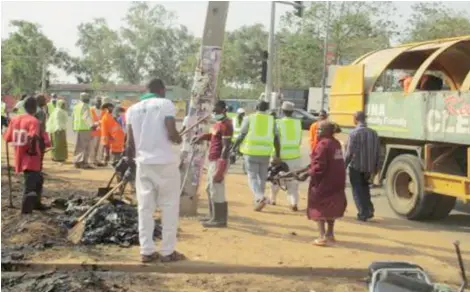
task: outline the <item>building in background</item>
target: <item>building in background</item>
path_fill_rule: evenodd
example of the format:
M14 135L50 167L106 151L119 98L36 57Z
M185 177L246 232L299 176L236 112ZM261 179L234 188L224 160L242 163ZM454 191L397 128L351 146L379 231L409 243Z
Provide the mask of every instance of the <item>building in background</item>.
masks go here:
M139 85L123 85L125 84L115 85L111 84L94 87L90 84L51 84L48 90L51 94L55 93L59 96L64 98L71 109L75 103L79 100L79 96L81 92L89 92L93 97L99 95L108 97L114 100L118 100L123 106L127 107L138 101L139 96L146 91L145 86ZM166 97L174 102L179 111L178 115L184 115L186 111L188 100L189 102L190 91L180 87L174 86L167 86Z

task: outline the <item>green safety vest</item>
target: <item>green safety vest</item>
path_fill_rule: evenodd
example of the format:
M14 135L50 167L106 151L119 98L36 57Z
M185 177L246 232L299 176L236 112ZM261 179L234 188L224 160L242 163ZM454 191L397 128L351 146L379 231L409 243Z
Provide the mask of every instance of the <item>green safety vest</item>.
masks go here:
M55 107L52 102L48 102L47 105L48 111L48 115L50 116L54 110L55 108Z
M238 116L234 116L236 117L232 117L233 132L232 141L233 142L235 142L238 138L241 131L241 127L243 120L242 118L242 122L238 123Z
M301 151L300 149L302 133L301 120L287 117L285 117L276 121L279 133L280 142L281 146L280 152L281 160L289 160L296 159L301 157Z
M275 122L274 117L270 115L265 113L261 113L257 112L248 116L249 120L249 129L247 134L240 148L240 152L243 154L253 156L271 156L271 153L274 146L274 130Z
M90 130L92 122L91 121L91 113L89 113L88 118L88 119L85 118L82 113L82 108L86 105L82 102L80 102L74 106L73 111L73 130L76 131L81 131Z
M6 111L5 113L6 108L6 104L3 102L1 102L1 116L6 116Z
M237 115L237 113L229 112L226 113L227 117L232 118L236 117Z

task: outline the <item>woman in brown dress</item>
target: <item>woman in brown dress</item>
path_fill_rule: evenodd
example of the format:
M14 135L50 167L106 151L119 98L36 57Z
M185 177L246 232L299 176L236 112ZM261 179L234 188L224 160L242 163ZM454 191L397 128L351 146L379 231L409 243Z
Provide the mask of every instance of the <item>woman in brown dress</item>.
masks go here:
M335 242L334 229L334 224L336 219L343 217L347 204L345 193L345 187L346 173L341 144L333 136L336 129L336 125L330 122L326 121L320 124L318 128L318 134L319 140L317 145L311 154L311 162L308 168L296 174L298 180L305 180L310 177L307 214L308 219L316 221L319 229L319 237L314 242L315 245L322 246Z

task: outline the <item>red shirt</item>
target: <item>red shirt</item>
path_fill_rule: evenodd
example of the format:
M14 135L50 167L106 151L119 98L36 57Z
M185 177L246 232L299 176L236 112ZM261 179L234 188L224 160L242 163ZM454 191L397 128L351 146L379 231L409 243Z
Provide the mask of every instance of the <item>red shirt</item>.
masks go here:
M23 114L13 118L4 135L4 139L12 144L15 150L15 171L18 173L28 170L33 171L41 171L41 159L39 142L36 143L36 155L32 156L26 153L31 146L30 142L33 137L38 137L40 134L40 123L38 119L29 114Z
M224 137L230 140L233 134L233 128L231 120L227 118L221 121L217 121L212 128L212 132L210 136L209 153L208 159L211 161L214 161L221 158L223 146L223 142L222 141Z

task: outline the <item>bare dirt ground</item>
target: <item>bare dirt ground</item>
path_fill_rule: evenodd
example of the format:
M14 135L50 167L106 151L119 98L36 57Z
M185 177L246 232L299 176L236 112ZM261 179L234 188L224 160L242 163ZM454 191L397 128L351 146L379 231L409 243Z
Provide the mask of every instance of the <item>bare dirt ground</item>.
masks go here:
M366 223L358 222L354 219L355 211L353 204L349 204L346 217L337 223L337 245L329 247L314 247L311 243L317 234L316 226L305 218L306 196L306 183L301 186L300 212L293 213L287 207L287 199L280 193L277 206L267 206L260 214L252 210L251 195L244 175L232 173L227 178L227 195L229 199L229 227L225 229L203 229L196 218L182 218L180 224L181 229L177 249L190 259L184 262L172 264L172 274L112 274L104 281L121 284L119 291L155 291L155 287L159 287L159 291L365 291L366 269L371 262L382 260L405 260L421 265L438 281L453 284L460 282L452 244L453 240L460 239L465 262L470 266L470 233L463 229L445 229L377 215L374 221ZM55 223L57 211L53 209L44 213L36 213L31 216L19 216L19 209L8 209L8 197L6 171L2 168L2 250L23 246L21 259L37 262L60 263L108 263L118 265L139 265L139 249L135 246L127 248L109 245L103 245L88 247L72 246L65 241L65 230L58 227ZM58 165L46 157L45 170L47 174L44 193L46 205L59 196L65 198L75 194L92 196L98 188L106 184L111 175L111 169L76 171L70 164ZM15 206L20 207L20 186L21 176L14 176L13 181L14 200ZM211 269L197 273L190 265L211 264ZM200 213L207 212L205 194L201 194ZM1 165L5 165L4 154Z

